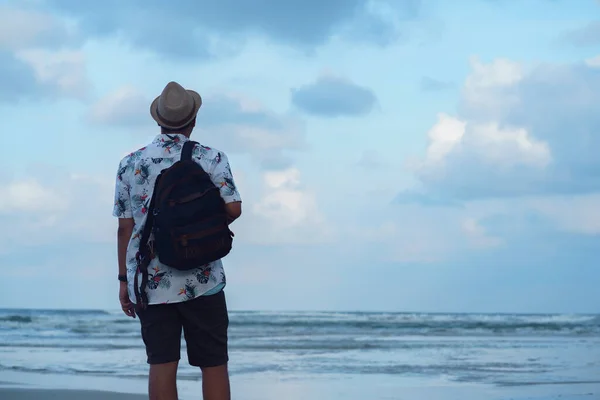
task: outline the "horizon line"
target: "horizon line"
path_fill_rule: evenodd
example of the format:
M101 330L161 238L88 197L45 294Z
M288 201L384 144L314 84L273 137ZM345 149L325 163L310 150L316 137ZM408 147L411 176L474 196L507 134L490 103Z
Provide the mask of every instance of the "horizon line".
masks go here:
M469 314L498 315L580 315L584 316L595 315L600 315L600 311L594 312L555 312L499 311L404 311L380 310L352 310L314 309L307 309L303 310L299 309L229 309L229 312L240 313L331 313L354 314L448 314L465 315ZM97 312L123 312L118 308L82 308L38 307L34 308L24 307L10 307L0 306L0 311L67 311L80 312L84 311Z

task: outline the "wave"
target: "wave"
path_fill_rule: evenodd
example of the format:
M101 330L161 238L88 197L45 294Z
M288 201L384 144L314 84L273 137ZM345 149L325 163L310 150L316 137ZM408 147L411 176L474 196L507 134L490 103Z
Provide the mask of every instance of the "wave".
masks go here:
M49 319L59 319L67 317L81 317L85 318L112 315L110 312L102 310L38 310L0 309L0 322L9 322L27 324L29 323L42 322Z
M307 340L261 342L257 341L248 341L244 342L233 340L229 342L229 350L260 351L272 351L276 352L289 350L293 351L330 352L356 350L376 350L399 349L413 350L422 349L431 349L434 345L436 349L455 348L456 343L435 343L427 342L419 343L396 341L380 341L330 340L311 341ZM99 350L112 350L143 349L143 343L140 338L134 342L124 343L104 343L68 342L40 343L35 341L14 343L0 343L0 348L23 349L60 349L67 348L71 350L77 349L94 351ZM185 350L185 343L182 343L182 349Z
M292 328L307 327L330 328L387 329L424 330L488 330L498 332L505 330L516 330L525 329L559 331L565 329L584 327L587 328L594 326L600 328L600 325L590 324L539 322L532 322L526 321L520 322L496 322L476 321L434 322L372 321L320 321L317 326L314 321L290 320L267 320L239 321L231 318L230 325L234 327L269 327Z
M375 334L379 337L416 335L421 336L525 336L572 335L577 336L600 335L600 315L573 315L461 314L385 313L293 312L230 312L230 324L232 337L236 336L259 337L279 335L321 335L347 333L353 335L364 333ZM0 331L18 331L25 336L31 335L38 336L42 332L47 336L110 338L138 335L140 322L112 312L99 310L9 310L0 310Z
M305 315L255 315L251 317L233 314L229 321L232 328L249 329L247 328L310 331L354 331L367 330L376 331L380 333L391 332L402 334L440 335L445 334L545 334L574 334L578 335L593 334L600 334L600 316L566 315L498 315L454 314L363 314L325 315L321 314Z
M417 364L370 364L358 363L354 364L338 363L331 363L325 364L317 362L315 363L307 363L297 366L298 371L317 373L336 373L354 375L374 374L397 375L424 375L435 376L451 374L457 376L456 381L473 380L472 376L468 380L466 374L479 373L488 378L490 374L499 373L513 375L527 373L542 373L547 371L543 365L526 365L515 363L474 363L462 365L457 365L441 363L435 363L427 365ZM81 375L110 376L118 376L122 378L147 378L147 373L140 364L114 366L110 369L77 367L51 364L44 366L0 365L0 370L7 370L23 372L72 374ZM239 367L235 366L230 366L230 372L234 375L257 373L281 372L283 366L275 361L267 364L244 365ZM183 368L178 373L178 379L186 380L190 379L198 380L198 370ZM464 376L463 380L459 376Z
M25 323L29 323L33 322L33 318L31 316L17 315L11 315L4 317L0 317L0 322L10 322Z

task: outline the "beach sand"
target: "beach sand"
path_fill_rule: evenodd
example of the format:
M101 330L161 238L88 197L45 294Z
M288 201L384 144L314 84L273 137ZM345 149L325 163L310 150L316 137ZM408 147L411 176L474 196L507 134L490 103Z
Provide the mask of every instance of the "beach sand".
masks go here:
M322 400L355 400L369 398L396 400L418 400L422 399L433 400L600 400L600 384L570 385L566 384L535 386L516 388L503 388L480 385L452 385L430 386L426 384L402 386L379 385L355 386L351 384L341 385L340 381L323 379L319 384L304 380L286 383L273 379L241 382L234 378L232 388L233 398L244 400L299 400L308 398ZM96 384L95 379L83 378L76 387L65 389L43 387L21 383L0 382L0 399L6 400L140 400L148 398L145 392L145 382L137 382L135 388L101 382L101 386ZM185 400L201 399L201 382L180 382L180 399ZM118 393L114 391L124 390L133 392L137 393ZM346 390L345 386L353 386L352 390Z
M533 384L511 387L503 387L470 383L459 383L441 379L431 379L400 377L390 378L384 375L356 375L314 374L285 377L278 373L237 374L232 377L232 397L241 400L301 400L305 399L328 400L357 400L361 399L412 400L600 400L600 382L580 382L544 384ZM0 370L0 400L50 400L54 399L71 400L136 400L147 399L147 378L131 379L74 375L27 373ZM201 380L178 380L179 398L185 400L201 399Z
M0 388L0 399L5 400L78 400L82 399L89 400L141 400L149 398L143 395L115 393L111 392L73 390L28 389L19 388Z
M147 395L119 393L104 391L72 390L66 389L40 389L18 388L6 388L0 388L0 399L5 400L109 400L137 400L148 399ZM569 395L557 395L525 397L502 396L498 397L479 397L475 392L474 395L465 398L471 400L501 399L512 400L592 400L600 398L596 395L591 393L585 393ZM410 392L402 394L398 392L397 400L409 400L422 398L417 395L417 397L411 397L416 394Z

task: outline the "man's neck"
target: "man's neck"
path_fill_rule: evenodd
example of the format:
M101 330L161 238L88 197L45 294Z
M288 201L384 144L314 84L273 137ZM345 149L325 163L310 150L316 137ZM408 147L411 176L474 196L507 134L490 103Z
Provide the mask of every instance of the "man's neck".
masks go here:
M161 132L161 134L169 136L176 135L182 135L189 139L191 134L192 133L180 132Z

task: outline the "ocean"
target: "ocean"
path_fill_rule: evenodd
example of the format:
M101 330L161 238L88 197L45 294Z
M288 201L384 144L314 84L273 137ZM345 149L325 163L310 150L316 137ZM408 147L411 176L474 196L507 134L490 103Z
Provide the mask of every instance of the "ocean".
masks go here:
M550 315L327 312L271 312L231 311L230 316L230 371L232 378L249 376L273 379L279 382L304 380L308 382L347 382L358 387L361 383L378 381L377 385L399 385L403 382L420 382L424 384L469 385L519 388L557 385L600 384L600 315ZM138 321L126 317L119 311L85 310L5 310L0 310L0 382L17 373L49 374L53 376L106 377L144 381L148 371ZM183 343L179 376L180 381L198 381L200 371L187 365ZM375 388L369 392L372 400L398 398L383 392Z

